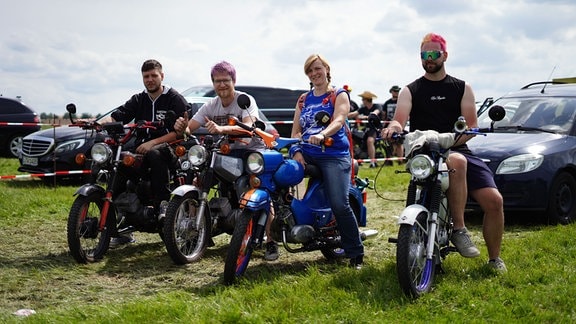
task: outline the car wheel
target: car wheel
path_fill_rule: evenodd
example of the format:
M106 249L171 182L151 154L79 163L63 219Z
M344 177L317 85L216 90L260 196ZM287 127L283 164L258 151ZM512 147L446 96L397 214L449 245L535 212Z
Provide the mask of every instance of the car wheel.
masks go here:
M23 136L21 135L14 135L9 139L7 149L6 147L6 152L8 157L18 157L20 146L21 148Z
M549 194L549 202L547 212L548 219L553 223L568 224L572 222L576 219L576 181L572 175L567 172L561 172L555 179L551 187Z

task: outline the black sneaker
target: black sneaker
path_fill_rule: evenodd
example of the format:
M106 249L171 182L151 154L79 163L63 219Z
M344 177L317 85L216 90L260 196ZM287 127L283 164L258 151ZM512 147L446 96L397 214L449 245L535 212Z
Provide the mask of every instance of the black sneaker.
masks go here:
M379 165L375 162L371 162L369 168L377 168L378 166Z
M133 233L128 233L130 234L124 234L117 237L112 238L109 245L109 248L113 249L119 247L120 245L124 245L136 242L136 240L134 237Z
M359 255L359 256L351 258L350 259L350 264L349 262L350 267L357 269L355 270L359 270L362 268L363 264L363 255Z
M276 242L272 241L266 243L266 249L264 257L265 260L269 261L273 261L277 259L278 259L279 255L278 247Z

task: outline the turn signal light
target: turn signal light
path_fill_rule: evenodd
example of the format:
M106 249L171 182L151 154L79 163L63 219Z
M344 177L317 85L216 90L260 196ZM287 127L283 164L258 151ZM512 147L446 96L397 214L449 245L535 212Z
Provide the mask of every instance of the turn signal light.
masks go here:
M249 182L252 188L256 188L260 187L261 183L261 180L255 175L251 175L250 178Z
M134 165L136 161L136 158L132 155L130 154L128 154L124 156L122 160L123 164L130 167Z
M230 153L231 149L229 143L225 143L227 144L222 144L220 147L220 152L223 154L228 155Z
M184 146L178 145L175 149L175 154L179 157L181 157L185 155L186 153L186 148Z
M75 163L79 165L84 165L86 161L86 157L85 154L81 153L78 153L75 157Z

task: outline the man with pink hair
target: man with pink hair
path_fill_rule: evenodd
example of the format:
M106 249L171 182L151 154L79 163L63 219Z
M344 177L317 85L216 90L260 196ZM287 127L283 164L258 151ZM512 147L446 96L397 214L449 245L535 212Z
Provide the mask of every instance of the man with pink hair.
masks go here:
M464 117L469 127L478 127L474 95L470 84L446 74L445 67L448 55L445 38L437 34L431 33L424 36L420 46L421 63L425 71L424 75L401 90L399 94L395 115L388 127L382 130L382 137L390 138L394 132L400 133L410 119L410 131L421 130L434 130L441 133L453 132L454 123L460 115ZM471 258L480 256L480 252L471 240L464 221L464 211L468 195L477 201L484 212L483 235L487 247L489 258L488 265L500 272L506 272L506 267L500 255L504 224L503 199L495 184L492 173L484 162L472 154L465 143L474 135L464 135L455 143L447 160L448 167L453 170L449 176L450 186L447 194L455 228L450 239L462 256Z

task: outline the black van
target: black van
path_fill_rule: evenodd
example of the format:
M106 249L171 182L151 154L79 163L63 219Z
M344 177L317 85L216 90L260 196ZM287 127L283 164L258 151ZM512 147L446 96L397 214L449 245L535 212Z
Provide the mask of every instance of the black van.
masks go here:
M258 86L244 86L236 85L234 89L250 94L255 99L259 108L264 114L274 125L281 137L289 137L291 134L292 124L294 113L294 108L300 95L309 90L303 90ZM214 97L216 94L212 86L194 86L182 92L182 96L197 96Z

